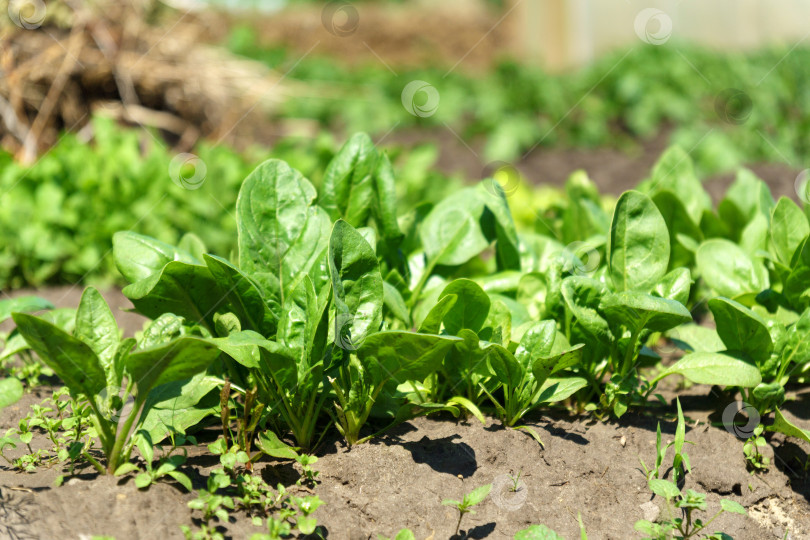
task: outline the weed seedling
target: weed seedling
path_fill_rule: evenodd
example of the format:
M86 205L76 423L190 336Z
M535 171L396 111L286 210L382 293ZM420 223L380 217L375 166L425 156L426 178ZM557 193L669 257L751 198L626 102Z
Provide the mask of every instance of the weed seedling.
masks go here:
M488 495L492 487L492 484L488 484L477 488L465 495L461 501L446 499L442 501L443 505L455 507L459 512L459 517L455 534L458 534L463 516L468 513L475 513L475 511L471 508L481 503Z
M763 472L767 470L771 460L760 452L760 448L767 445L766 439L762 436L764 429L764 425L759 424L754 430L751 436L747 440L743 447L743 450L748 467L752 473L757 472Z

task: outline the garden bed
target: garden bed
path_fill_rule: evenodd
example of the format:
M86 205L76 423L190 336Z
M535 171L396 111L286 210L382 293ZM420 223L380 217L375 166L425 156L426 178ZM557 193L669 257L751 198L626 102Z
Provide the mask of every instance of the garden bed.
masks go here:
M577 514L581 514L590 539L626 539L636 520L647 519L660 508L660 499L652 500L638 461L654 461L656 418L629 414L619 422L599 422L588 418L550 417L534 418L532 422L546 445L544 449L523 432L502 428L499 422L488 419L486 427L475 421L459 422L446 418L420 418L403 424L378 439L349 449L336 438L326 442L318 453L319 484L312 489L326 504L316 512L320 525L333 539L360 539L392 536L402 527L410 527L418 538L444 539L453 536L457 517L452 508L440 505L444 498L456 498L482 484L493 483L493 491L475 514L465 516L462 526L469 538L509 538L527 525L544 523L566 538L578 538ZM175 484L159 483L145 491L137 490L131 477L123 480L99 475L89 467L57 489L53 484L60 471L58 467L27 473L14 472L6 464L0 465L0 538L49 538L82 535L109 535L121 540L140 538L182 538L179 525L192 525L192 512L185 504L194 497ZM712 427L705 408L710 387L696 386L680 394L688 420L694 418L686 432L693 469L685 486L707 494L708 514L717 511L720 497L738 502L747 508L749 516L722 515L714 524L737 540L782 539L788 527L793 540L810 533L810 482L796 459L805 459L808 445L774 436L775 466L762 475L749 475L741 449L742 442L722 428ZM218 461L201 446L189 448L189 459L184 469L199 489ZM289 462L263 460L256 468L270 485L282 483L294 490L299 474ZM11 427L49 392L43 387L3 412L0 431ZM227 538L245 538L258 531L245 513L235 513L225 532ZM662 421L665 440L672 440L675 422ZM520 472L520 489L514 494L506 485ZM219 432L209 429L199 439L211 441ZM796 403L805 408L806 395Z

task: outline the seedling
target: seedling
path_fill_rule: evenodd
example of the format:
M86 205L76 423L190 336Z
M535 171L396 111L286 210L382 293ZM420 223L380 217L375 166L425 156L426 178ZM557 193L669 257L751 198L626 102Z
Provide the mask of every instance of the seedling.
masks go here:
M145 463L146 471L136 475L135 484L139 489L144 489L161 478L167 476L172 478L179 483L188 491L192 492L192 484L190 478L178 469L186 462L186 453L172 455L171 451L159 459L157 467L153 469L154 451L151 439L147 433L139 433L136 437L136 445ZM128 462L118 467L114 474L118 476L140 470L134 463ZM173 444L172 451L176 448Z
M743 450L748 467L754 472L763 472L767 470L771 460L760 452L760 448L766 446L767 442L763 436L764 429L764 425L759 424L754 430L743 446Z
M461 523L464 515L468 513L476 513L472 508L486 499L492 487L492 483L487 485L481 486L466 494L461 501L446 499L442 501L443 505L455 507L459 513L459 517L455 532L456 536L459 532Z

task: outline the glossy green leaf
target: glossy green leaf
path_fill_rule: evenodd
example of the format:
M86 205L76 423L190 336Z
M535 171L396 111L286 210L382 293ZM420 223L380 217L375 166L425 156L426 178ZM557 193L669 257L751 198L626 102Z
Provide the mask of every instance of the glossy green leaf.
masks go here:
M602 297L601 308L611 321L620 321L625 327L633 329L645 328L651 331L665 331L693 320L691 314L681 302L647 294L639 291L625 291L618 293L609 293Z
M159 385L179 380L187 379L206 369L219 353L216 344L208 340L192 337L183 337L163 345L131 353L126 359L125 369L127 374L136 386L140 398L145 398L150 390Z
M566 377L562 378L550 377L542 385L538 400L538 403L551 403L561 401L569 397L579 390L588 385L588 380L578 377Z
M410 380L421 381L440 367L441 360L453 345L461 339L453 337L398 331L384 331L368 336L357 352L359 360L365 365L373 364L380 367L380 376L385 380L391 379L398 384Z
M709 300L708 304L715 318L717 332L728 350L742 351L757 362L761 362L769 358L773 349L773 343L765 320L756 313L735 301L720 297Z
M99 292L94 287L87 287L83 293L76 314L74 336L88 345L96 355L108 377L108 384L113 386L119 383L113 375L112 365L120 340L120 335L117 323L108 305Z
M191 264L200 264L202 263L189 253L179 248L147 236L128 231L115 233L113 237L113 255L116 265L123 276L130 282L140 281L158 272L167 264L172 261L179 261Z
M669 375L679 374L695 383L728 386L737 386L751 388L757 386L761 381L761 375L756 365L752 362L728 352L694 352L687 355L657 376L653 381L657 381Z
M453 294L457 297L456 301L443 317L443 323L448 333L455 335L463 328L478 332L482 327L487 318L491 303L489 296L483 291L479 285L469 279L457 279L448 284L441 293L439 299Z
M770 231L770 239L779 261L786 265L790 265L795 252L803 240L810 236L810 225L803 211L791 200L785 197L781 197L772 211Z
M769 282L766 270L760 262L754 260L740 248L732 242L722 239L712 239L702 243L696 255L696 262L702 278L719 295L734 298L747 293L758 293L768 287Z
M613 283L617 290L622 291L633 289L650 290L665 274L669 263L670 251L669 233L665 222L656 206L647 196L635 191L628 191L621 195L616 204L610 231L608 250L608 266Z
M263 273L273 277L262 280L278 284L279 302L283 301L284 292L294 288L298 279L320 263L327 246L331 220L322 208L313 204L316 193L311 183L298 172L280 160L268 160L257 167L245 180L241 187L237 201L237 223L240 269L258 281Z
M343 219L354 227L360 227L365 225L375 200L375 185L374 174L377 167L378 154L373 143L366 133L357 133L348 140L331 161L324 172L319 203L327 212L332 220Z
M810 444L810 430L799 428L787 419L777 407L775 410L774 423L766 428L770 431L782 433L789 437L797 438Z
M54 305L50 302L44 299L34 296L24 296L15 298L8 298L0 301L0 323L11 317L12 313L16 312L21 313L31 313L42 310L53 309Z
M484 250L490 244L482 233L479 221L484 205L471 187L457 192L438 203L425 218L420 227L419 234L425 252L429 261L435 261L439 264L451 266L461 265Z
M106 387L106 377L104 369L93 350L85 343L46 321L28 314L14 313L12 316L19 331L45 364L49 366L72 391L80 393L91 399Z
M147 278L127 286L122 291L132 302L138 312L148 317L155 319L166 313L171 313L191 321L201 323L213 329L213 316L218 307L223 305L224 300L217 292L216 282L207 267L174 261L169 263L158 272Z
M266 304L261 292L256 284L247 276L225 259L212 255L205 254L204 261L216 285L216 292L227 304L232 312L238 316L243 330L252 330L260 332L270 332L274 325L273 317L270 311L266 309Z
M345 221L340 220L335 223L329 242L329 252L328 259L333 291L336 313L336 341L349 339L348 343L358 344L367 336L379 330L382 320L383 294L382 278L375 253L360 233Z

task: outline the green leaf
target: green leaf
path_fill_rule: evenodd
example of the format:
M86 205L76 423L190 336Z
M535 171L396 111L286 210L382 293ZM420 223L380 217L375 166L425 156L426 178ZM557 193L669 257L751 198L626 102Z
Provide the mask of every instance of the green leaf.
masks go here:
M352 350L368 336L379 330L382 321L383 293L383 281L375 253L360 233L345 221L340 220L335 223L329 242L329 252L328 259L336 311L336 342L340 345L346 345Z
M492 345L488 350L487 362L491 369L497 380L505 385L510 389L516 388L520 383L523 378L526 369L518 362L513 354L507 349L499 345Z
M680 360L657 376L653 383L671 374L679 374L695 383L727 386L756 387L761 381L761 376L759 370L755 364L730 352L713 353L709 352L695 352L685 356Z
M82 393L90 400L106 386L106 374L96 355L88 345L45 320L26 314L14 313L12 317L19 331L45 364L53 370L72 391Z
M357 133L348 140L331 161L324 172L319 203L327 212L333 221L343 219L354 227L360 227L365 225L375 200L375 189L374 174L377 167L378 154L373 143L366 133Z
M254 330L258 332L270 332L274 325L273 317L270 311L266 309L266 304L261 292L256 284L228 261L219 257L205 254L203 259L216 284L218 295L226 301L231 311L238 316L243 330Z
M810 360L810 308L807 308L795 323L788 328L785 337L784 345L781 351L780 358L780 365L786 368L791 364L802 365L807 364Z
M181 472L176 470L172 470L167 472L166 474L182 485L188 492L193 492L193 486L191 481L189 477L185 474Z
M415 540L415 537L413 532L408 529L401 529L397 534L394 540Z
M489 244L482 231L479 222L484 206L472 188L459 191L439 202L425 218L420 227L419 234L428 261L449 266L461 265L484 250Z
M738 503L730 500L725 499L721 499L721 506L724 511L737 514L744 515L748 515L744 507Z
M669 233L665 222L655 204L645 195L636 191L627 191L617 201L611 225L608 249L608 265L611 278L617 290L622 291L633 289L649 290L664 276L667 270L670 254Z
M771 426L767 426L767 430L782 433L787 436L803 440L810 443L810 430L803 429L796 426L787 419L777 407L775 410L774 422Z
M492 487L492 484L487 484L474 489L474 490L464 496L463 504L467 507L475 506L481 503L488 496L490 491Z
M695 324L686 324L677 327L666 335L673 340L676 346L683 350L699 352L722 352L726 347L715 329L709 328Z
M810 235L810 225L807 218L799 206L786 197L781 197L773 209L771 217L770 238L778 259L783 264L789 267L794 254L802 241Z
M390 161L385 153L381 153L374 176L376 190L375 211L375 217L381 229L383 238L394 244L399 244L403 235L399 228L397 216L397 203L394 172Z
M696 262L702 278L718 295L733 298L749 293L758 293L768 287L769 282L767 272L762 264L754 260L734 243L724 239L711 239L701 244L696 255Z
M447 314L454 306L458 299L457 295L448 295L440 298L430 311L422 322L418 330L419 333L438 334L442 323Z
M666 499L673 499L680 496L680 491L673 482L667 480L654 478L649 480L648 484L651 491L656 494Z
M512 215L508 204L506 195L500 183L496 181L485 181L478 184L476 192L488 211L483 216L487 217L492 216L492 232L487 233L490 240L495 239L495 256L498 270L520 270L521 266L520 260L518 235Z
M239 268L246 274L257 279L261 275L268 275L264 282L270 281L278 284L279 302L283 300L285 292L294 288L298 280L319 264L327 245L330 226L329 217L323 209L313 204L316 192L311 183L298 172L280 160L268 160L258 166L243 182L236 204L239 253Z
M692 282L691 274L688 268L676 268L664 276L652 289L652 294L664 298L676 301L684 305L688 303Z
M13 312L24 313L30 313L42 310L53 309L54 305L50 302L44 299L34 296L24 296L20 297L0 300L0 323L9 318Z
M160 271L171 261L178 261L190 264L200 264L202 263L189 253L174 246L147 236L128 231L114 233L113 239L113 256L117 267L126 280L132 283L145 279Z
M608 323L597 310L600 305L602 297L608 292L604 285L597 281L589 278L578 276L572 276L564 279L561 287L562 295L568 308L575 317L578 323L589 333L599 340L605 342L610 341L611 335Z
M259 433L256 442L257 447L266 454L277 459L289 459L293 460L297 458L299 448L291 446L281 441L275 433L271 430L267 430Z
M357 352L359 360L365 365L372 363L379 366L381 370L380 377L384 380L393 379L398 385L409 380L422 381L440 366L441 360L453 345L463 340L453 337L428 334L420 334L402 331L384 331L368 336Z
M138 471L139 467L133 463L127 462L120 465L114 472L114 476L117 477L125 475L131 472Z
M193 337L183 337L160 346L133 352L125 359L125 370L138 390L138 397L144 399L151 389L159 385L179 380L187 379L206 369L219 353L218 349L215 343L211 341Z
M692 159L688 153L678 146L672 146L664 152L654 167L650 177L654 186L671 190L682 203L693 223L698 223L703 212L711 209L711 199L695 174Z
M482 327L487 318L491 303L489 297L478 284L468 279L456 279L446 286L440 295L439 300L449 295L454 295L458 298L443 318L444 326L448 333L455 335L463 328L478 332Z
M543 382L537 403L552 403L565 400L579 390L588 385L587 379L577 377L568 377L560 378L550 377Z
M20 380L14 377L9 377L4 379L0 379L0 410L19 401L22 397L24 392L23 386Z
M147 473L142 473L137 475L135 479L135 484L138 489L143 489L149 486L152 482L151 476Z
M618 321L628 328L636 330L641 328L661 332L692 321L691 313L680 302L647 294L639 291L626 291L618 293L608 293L602 298L601 309L608 317L610 321Z
M223 299L219 296L216 282L206 266L174 261L168 263L163 269L147 278L127 286L122 291L132 302L138 312L154 320L166 313L172 313L188 320L206 325L210 329L214 329L213 316L217 308L223 303Z
M516 533L513 540L564 540L564 538L544 525L531 525L530 527L521 530Z
M120 340L120 332L115 319L108 305L99 292L94 287L87 287L83 293L76 314L74 336L90 347L96 355L108 377L107 381L110 386L116 386L121 382L116 380L112 365Z
M714 316L718 334L728 350L742 351L759 363L769 359L773 348L773 343L766 322L756 313L735 301L720 297L709 300L708 304Z

